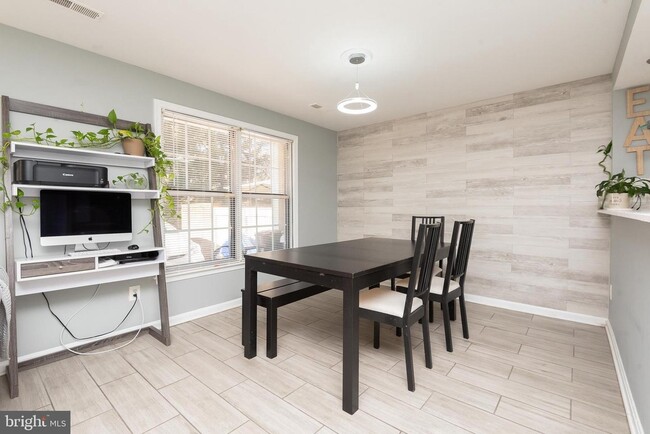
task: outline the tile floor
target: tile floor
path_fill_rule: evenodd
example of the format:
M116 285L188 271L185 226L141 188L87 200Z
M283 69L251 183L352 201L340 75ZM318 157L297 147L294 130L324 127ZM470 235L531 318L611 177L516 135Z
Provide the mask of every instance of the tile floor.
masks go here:
M249 433L349 433L353 432L432 433L600 432L621 433L629 432L605 329L469 303L470 340L462 339L459 320L454 326L454 353L446 353L438 308L435 323L431 324L434 365L431 370L425 368L420 329L414 330L416 392L407 391L402 341L388 328L383 328L380 350L372 348L372 325L362 320L360 358L360 410L353 416L341 411L341 294L334 290L279 309L279 355L273 361L264 357L264 311L260 309L260 357L246 361L241 345L240 309L234 309L172 327L173 344L167 348L146 334L129 346L109 354L70 358L20 373L20 398L9 400L5 377L0 378L0 410L30 409L71 410L73 433L182 433L186 432Z

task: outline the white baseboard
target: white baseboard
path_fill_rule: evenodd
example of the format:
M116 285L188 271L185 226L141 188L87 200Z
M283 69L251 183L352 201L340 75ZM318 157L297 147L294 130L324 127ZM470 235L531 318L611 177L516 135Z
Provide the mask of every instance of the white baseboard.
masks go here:
M237 297L236 299L210 306L183 313L170 317L170 324L175 325L186 322L206 316L233 308L241 306L241 297Z
M196 319L216 313L236 307L241 306L241 298L232 300L183 313L170 317L170 325L175 325ZM66 349L61 346L57 346L47 349L17 357L19 363L30 360L43 357ZM137 330L141 327L138 325L131 327L125 328L103 336L98 338L77 343L71 344L68 346L72 348L96 341ZM8 364L8 360L0 361L0 376L5 375ZM144 324L143 329L151 326L160 327L160 320L149 322Z
M466 301L522 312L548 317L592 325L603 326L607 323L607 318L600 317L564 311L521 303L513 302L499 299L469 294L465 294Z
M625 371L612 326L609 320L607 320L605 327L609 341L615 367L621 392L631 434L643 434L644 432Z

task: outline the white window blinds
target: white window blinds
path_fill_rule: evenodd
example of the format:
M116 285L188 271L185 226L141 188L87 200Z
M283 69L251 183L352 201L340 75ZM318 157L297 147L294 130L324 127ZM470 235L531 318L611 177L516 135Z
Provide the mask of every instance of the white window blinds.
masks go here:
M165 244L169 266L183 268L224 266L242 262L244 254L285 248L291 246L291 151L293 141L168 110L162 110L162 148L173 162L174 179L169 188L181 218L165 222Z

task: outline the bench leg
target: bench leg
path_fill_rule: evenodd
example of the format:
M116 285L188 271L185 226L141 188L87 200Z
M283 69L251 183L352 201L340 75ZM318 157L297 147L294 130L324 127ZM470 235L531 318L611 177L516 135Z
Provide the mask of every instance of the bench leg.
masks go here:
M267 343L266 354L267 358L275 358L277 355L277 307L271 302L267 309Z

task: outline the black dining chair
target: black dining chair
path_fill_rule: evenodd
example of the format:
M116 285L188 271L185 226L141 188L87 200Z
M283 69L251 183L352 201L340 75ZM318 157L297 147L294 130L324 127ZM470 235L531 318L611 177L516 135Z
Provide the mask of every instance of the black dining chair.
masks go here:
M431 224L440 223L440 232L439 243L441 247L444 242L445 216L412 216L411 223L411 241L415 241L416 231L420 224ZM391 289L396 290L397 286L406 287L408 286L408 280L411 273L406 273L391 279ZM443 269L443 262L441 259L436 267L435 265L431 275L437 276L441 274ZM430 321L433 321L433 302L429 302L429 315ZM396 327L396 336L401 336L401 329Z
M419 227L411 270L411 277L407 288L399 288L401 291L394 291L386 287L367 289L360 292L359 297L359 316L374 321L374 335L373 340L374 348L380 348L380 322L404 329L403 334L407 375L408 391L415 391L415 386L411 334L411 326L422 320L423 342L425 353L425 363L427 368L432 369L432 361L429 326L426 320L427 315L430 286L435 257L441 228L440 224L427 225L422 223Z
M439 242L442 247L444 242L445 216L412 216L411 227L411 241L415 241L416 232L420 224L431 224L440 223L440 233ZM394 291L397 285L406 287L408 284L408 278L411 273L406 273L391 279L391 287ZM433 275L438 275L442 273L443 261L441 260L438 265L433 271Z
M464 287L475 221L471 219L466 221L455 221L451 239L450 250L447 260L447 266L443 277L433 276L430 289L429 300L439 302L443 312L443 319L447 352L453 352L450 318L450 303L458 297L460 307L463 335L465 339L469 338L468 326L464 293ZM429 320L433 322L432 315Z

